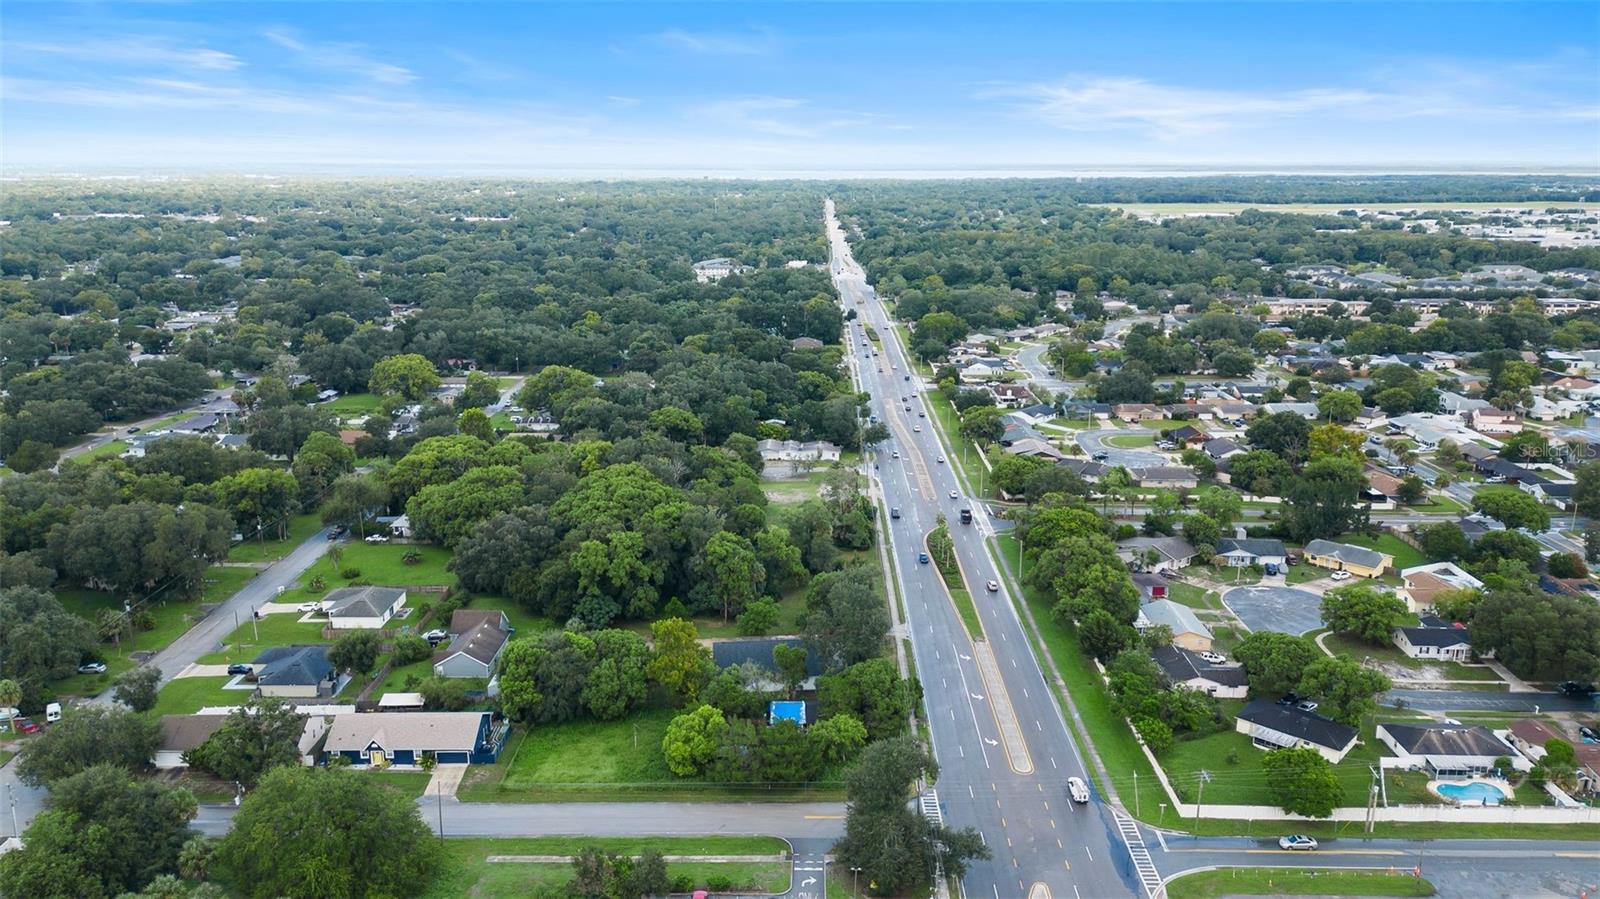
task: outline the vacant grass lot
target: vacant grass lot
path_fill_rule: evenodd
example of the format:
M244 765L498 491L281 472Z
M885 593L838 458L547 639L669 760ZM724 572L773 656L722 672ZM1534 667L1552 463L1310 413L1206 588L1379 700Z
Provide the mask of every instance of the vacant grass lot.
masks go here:
M90 462L99 459L116 457L128 449L128 442L119 439L110 441L95 448L73 457L68 460L69 464Z
M1392 555L1394 559L1393 565L1396 570L1424 564L1429 560L1419 551L1392 534L1385 533L1376 538L1372 538L1365 535L1348 535L1337 538L1338 542L1375 549L1383 553Z
M284 601L320 598L324 591L311 591L307 585L317 577L322 577L330 590L348 586L354 579L382 586L413 586L454 585L457 577L446 568L452 554L444 548L417 544L370 544L353 540L345 546L344 554L337 568L325 555L302 575L299 590L289 592ZM405 565L403 558L407 552L415 550L422 558L416 565ZM354 578L346 578L340 572L354 569L360 573Z
M843 795L835 774L823 785L798 788L772 788L755 785L726 785L676 777L667 768L660 747L668 725L677 712L671 709L648 709L623 720L611 722L581 721L550 725L536 725L514 734L496 765L471 767L457 795L465 801L599 801L616 799L701 800L749 799L754 800L834 799Z
M1170 598L1174 601L1194 609L1222 609L1220 597L1214 592L1195 585L1172 581L1169 585L1168 593Z
M313 511L291 517L288 527L288 536L284 539L271 539L271 533L265 541L258 539L248 539L236 545L229 551L228 560L234 562L254 562L275 561L282 558L322 528L320 510Z
M1182 801L1193 802L1199 799L1205 803L1274 805L1261 762L1266 753L1253 747L1249 737L1231 729L1233 717L1244 704L1237 701L1223 701L1223 708L1231 728L1197 738L1176 740L1161 761ZM1359 805L1365 802L1371 781L1370 767L1381 755L1370 725L1363 728L1361 742L1334 768L1343 788L1345 805ZM1212 778L1200 790L1201 770L1208 771Z
M1435 889L1427 879L1414 877L1407 871L1349 871L1332 869L1266 868L1230 868L1197 873L1178 878L1168 884L1168 895L1200 899L1239 895L1389 896L1422 897L1435 895Z
M56 682L54 688L60 695L87 695L100 692L109 687L118 675L136 666L130 654L137 651L154 651L164 647L188 629L191 623L190 616L198 611L198 602L174 599L156 600L145 606L155 617L155 626L152 630L135 632L130 639L126 637L118 644L103 644L99 647L109 671L102 675L80 674ZM54 592L66 609L93 623L101 610L122 608L122 600L110 592L78 589L62 589Z
M231 679L226 677L177 678L161 689L156 706L149 713L154 719L164 715L193 714L206 707L239 705L248 700L252 692L247 690L222 690L222 686Z
M340 417L365 417L379 410L383 399L379 396L371 393L357 393L340 396L324 405L325 409Z
M259 621L244 620L224 641L224 648L199 658L200 664L214 664L240 662L250 662L268 647L323 643L321 620L301 624L297 614L266 615Z
M425 899L509 899L526 895L536 885L559 885L571 879L573 871L571 864L492 863L487 860L490 855L540 855L573 854L588 846L598 846L611 853L635 855L654 848L666 855L775 855L787 852L787 844L775 839L758 837L630 838L561 838L447 839L445 859L429 889L420 895ZM778 893L788 889L790 866L786 863L732 863L687 861L667 863L669 877L688 877L696 887L703 887L711 877L728 878L738 889L764 893Z
M205 573L205 586L200 599L207 604L214 604L223 602L239 590L258 573L253 569L214 566Z

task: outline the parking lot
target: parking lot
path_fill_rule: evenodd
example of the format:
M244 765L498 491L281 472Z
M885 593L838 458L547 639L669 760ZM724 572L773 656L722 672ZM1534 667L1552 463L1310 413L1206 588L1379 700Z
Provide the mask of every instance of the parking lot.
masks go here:
M1321 627L1320 596L1307 590L1281 586L1247 586L1229 590L1223 597L1224 602L1251 631L1272 631L1298 635Z

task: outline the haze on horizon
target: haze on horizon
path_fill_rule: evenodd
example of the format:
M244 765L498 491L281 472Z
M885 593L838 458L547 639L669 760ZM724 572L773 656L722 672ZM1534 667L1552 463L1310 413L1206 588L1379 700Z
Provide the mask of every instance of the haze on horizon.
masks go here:
M0 13L0 150L5 171L202 171L611 176L714 175L866 176L1170 174L1227 171L1600 171L1600 17L1590 3L1203 5L479 4L11 2Z

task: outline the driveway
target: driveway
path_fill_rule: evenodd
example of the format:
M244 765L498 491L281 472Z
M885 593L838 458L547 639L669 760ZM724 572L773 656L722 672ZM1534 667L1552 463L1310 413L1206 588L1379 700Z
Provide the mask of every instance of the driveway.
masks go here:
M1320 596L1307 590L1283 586L1268 586L1256 585L1236 588L1225 593L1222 600L1251 631L1271 631L1297 635L1321 628Z
M1139 435L1156 436L1159 432L1142 428L1108 429L1078 432L1076 440L1090 458L1099 453L1106 453L1105 465L1120 466L1131 469L1172 464L1166 457L1149 450L1135 450L1119 448L1109 443L1109 439L1120 436L1134 436Z
M196 664L189 665L174 675L174 679L204 677L224 677L229 676L228 669L229 665L225 663L221 664Z

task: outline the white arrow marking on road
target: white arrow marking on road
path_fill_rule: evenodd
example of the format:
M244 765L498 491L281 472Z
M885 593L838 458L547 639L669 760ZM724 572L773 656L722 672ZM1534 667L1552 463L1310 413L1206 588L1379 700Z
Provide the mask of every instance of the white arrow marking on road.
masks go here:
M998 745L998 742L992 739L984 738L984 742L992 746Z
M969 661L973 658L964 654L959 654L958 652L959 657L963 660Z
M971 693L970 696L974 699L980 701L984 700L984 696L975 693Z
M802 881L801 887L809 886L817 882L815 877L809 877Z

